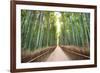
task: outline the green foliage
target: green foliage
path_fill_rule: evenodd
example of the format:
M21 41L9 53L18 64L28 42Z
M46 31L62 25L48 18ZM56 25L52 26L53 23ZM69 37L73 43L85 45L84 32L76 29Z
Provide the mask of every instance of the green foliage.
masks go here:
M56 16L54 11L45 11L29 10L21 10L21 48L23 49L34 50L40 48L48 47L52 46L56 46L57 44L57 36L56 31L57 33L57 29L56 20L57 22ZM61 14L60 19L59 17L61 29L59 37L59 44L62 45L73 45L82 47L87 46L89 46L90 40L90 15L89 13L69 12L58 12Z
M62 12L62 15L60 19L61 23L62 27L61 25L61 29L60 44L63 45L74 45L82 47L87 47L88 46L89 48L90 38L90 14L88 13L80 13L76 12L78 13L73 12L69 12L65 13L67 12Z
M40 11L24 10L22 10L21 13L21 48L23 49L27 49L34 50L38 48L49 47L47 46L52 46L56 45L56 29L55 24L56 20L55 19L54 12Z

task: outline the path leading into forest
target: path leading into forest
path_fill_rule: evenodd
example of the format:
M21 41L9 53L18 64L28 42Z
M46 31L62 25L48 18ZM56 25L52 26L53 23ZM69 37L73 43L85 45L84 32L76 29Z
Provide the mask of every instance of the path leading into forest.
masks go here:
M70 60L70 57L66 55L62 49L58 46L57 46L55 50L51 53L47 60L48 61L61 61Z
M38 53L34 54L33 52L33 55L26 56L25 59L22 60L22 62L51 62L54 61L52 62L57 61L62 61L75 60L82 60L89 59L89 56L82 54L82 50L79 52L78 50L81 48L77 49L79 48L75 49L75 47L68 46L64 47L65 46L60 47L58 46L56 47L52 47L48 49L46 49L46 50L41 52L40 54L40 52L37 54Z

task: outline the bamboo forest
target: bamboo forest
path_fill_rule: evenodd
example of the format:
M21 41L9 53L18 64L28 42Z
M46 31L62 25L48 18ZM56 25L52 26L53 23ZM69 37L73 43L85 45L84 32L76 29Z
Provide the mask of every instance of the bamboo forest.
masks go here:
M52 11L48 11L30 10L21 10L21 62L39 62L56 61L79 60L85 60L90 58L90 13L80 12L70 12Z

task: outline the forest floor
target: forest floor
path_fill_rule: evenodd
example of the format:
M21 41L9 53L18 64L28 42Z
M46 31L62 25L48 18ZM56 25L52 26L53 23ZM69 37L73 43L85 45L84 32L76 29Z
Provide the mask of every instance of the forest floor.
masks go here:
M70 60L70 57L66 55L62 49L58 46L56 48L51 54L46 61L59 61Z
M65 48L63 47L57 46L56 48L50 55L47 59L46 61L61 61L74 60L82 60L89 59L89 56L84 55L82 52L82 49L81 51L78 49L81 49L77 47L76 49L74 45L74 47L72 46L66 46Z
M89 59L89 51L85 50L87 49L84 50L84 48L82 48L74 46L66 46L62 45L60 46L54 47L56 46L52 47L49 47L45 49L40 51L40 50L36 52L27 53L26 51L26 53L22 55L22 60L20 61L25 62L48 62L57 61L61 61L76 60L82 60Z

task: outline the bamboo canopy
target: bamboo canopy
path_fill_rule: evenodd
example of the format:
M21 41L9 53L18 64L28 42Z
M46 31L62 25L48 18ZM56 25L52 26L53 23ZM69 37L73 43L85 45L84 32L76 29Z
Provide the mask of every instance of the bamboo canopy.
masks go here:
M60 45L72 45L82 47L87 47L88 51L89 50L90 40L90 15L89 13L75 12L63 12L47 11L30 10L21 10L21 48L25 50L32 50L41 49L45 47L55 46Z

